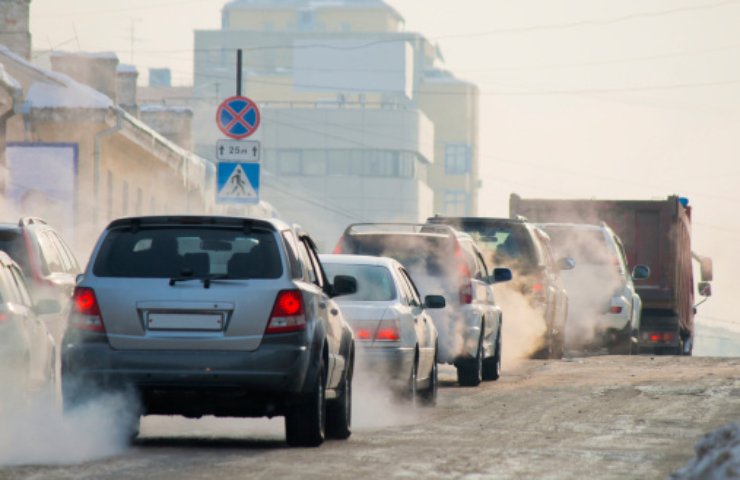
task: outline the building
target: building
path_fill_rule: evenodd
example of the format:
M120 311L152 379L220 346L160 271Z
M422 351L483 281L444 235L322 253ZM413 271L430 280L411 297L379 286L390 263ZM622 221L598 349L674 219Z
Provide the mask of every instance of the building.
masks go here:
M362 221L419 221L436 212L473 215L477 212L478 167L477 138L478 119L477 88L440 69L441 58L436 47L420 34L403 32L404 20L393 8L379 0L234 0L223 6L221 30L195 31L193 102L194 147L199 156L214 159L216 139L222 137L213 120L217 103L236 93L236 48L243 48L243 93L259 103L263 115L259 134L263 149L263 195L286 216L309 227L329 248L347 223Z

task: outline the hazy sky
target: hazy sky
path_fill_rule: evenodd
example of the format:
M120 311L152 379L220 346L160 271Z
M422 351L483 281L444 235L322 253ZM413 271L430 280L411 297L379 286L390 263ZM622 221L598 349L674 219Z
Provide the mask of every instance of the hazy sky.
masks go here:
M481 214L507 215L509 192L545 197L651 198L677 193L689 197L694 207L695 250L715 257L716 266L715 296L702 311L705 316L740 322L733 301L738 289L740 225L740 0L454 0L389 0L405 18L407 30L419 31L439 44L451 71L478 84L481 91L481 159L482 169ZM193 29L219 29L222 0L32 0L31 21L34 49L115 50L123 62L132 61L131 42L133 30L133 60L143 71L152 66L171 66L176 84L190 84L192 76Z

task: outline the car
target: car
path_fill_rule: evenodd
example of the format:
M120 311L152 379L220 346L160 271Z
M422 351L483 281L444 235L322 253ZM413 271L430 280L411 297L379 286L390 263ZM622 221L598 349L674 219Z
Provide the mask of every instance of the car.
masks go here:
M532 358L562 358L564 350L564 337L568 312L568 294L561 276L561 271L573 269L576 261L568 257L555 257L548 235L542 230L522 217L510 218L470 217L453 217L435 216L426 220L431 224L452 226L457 229L469 233L483 249L491 263L496 266L508 267L514 271L516 282L511 286L519 293L523 295L535 312L536 319L519 319L519 321L531 321L544 322L544 334L532 354Z
M596 225L565 223L544 223L538 225L550 236L554 250L561 255L574 258L578 267L563 274L563 279L569 294L569 308L566 332L566 344L569 348L582 349L596 349L607 348L610 353L628 354L631 350L632 338L638 336L642 303L632 279L647 279L650 273L649 267L638 264L630 274L622 241L606 224Z
M390 223L362 223L348 225L333 252L340 253L390 257L400 262L410 274L423 295L442 295L446 301L446 308L429 311L438 333L438 362L456 366L458 383L463 386L478 386L482 380L498 380L501 371L502 311L495 301L492 284L511 280L511 270L504 268L489 272L481 252L470 236L445 225Z
M46 313L56 313L60 308L59 302L52 299L45 299L33 302L25 278L19 266L4 252L0 252L0 376L3 380L4 388L10 389L8 381L18 385L24 393L34 390L55 388L57 365L56 344L51 334L39 316Z
M76 278L80 271L79 264L72 250L57 231L44 220L36 217L23 217L16 223L0 223L0 250L4 251L19 265L28 281L32 297L45 300L56 299L63 309L53 314L42 315L42 319L57 342L61 340L68 312L69 301L74 289Z
M330 285L319 260L314 242L306 232L278 220L219 216L150 216L119 219L107 225L75 290L62 353L62 394L66 412L95 399L99 392L132 392L141 410L134 411L127 431L134 439L141 415L162 415L242 417L285 416L286 442L292 446L318 446L327 438L347 439L351 433L352 379L355 353L353 332L332 298L357 291L355 278L338 275Z
M348 275L357 278L357 293L341 297L337 301L355 334L358 363L377 375L380 380L389 382L394 390L414 402L418 399L422 405L435 405L438 387L437 345L437 332L428 309L445 308L445 299L441 296L429 295L423 300L410 275L400 263L390 258L353 255L321 255L320 259L330 280L338 275Z

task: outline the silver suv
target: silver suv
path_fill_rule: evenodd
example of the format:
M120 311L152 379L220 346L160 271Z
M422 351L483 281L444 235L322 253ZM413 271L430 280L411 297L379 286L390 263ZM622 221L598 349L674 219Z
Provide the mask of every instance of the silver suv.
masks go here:
M621 354L630 353L632 345L631 338L639 331L642 303L632 279L646 279L650 274L649 266L637 265L630 273L621 239L605 224L598 225L563 223L547 223L538 225L551 237L552 246L559 255L575 259L576 268L561 274L569 295L569 306L565 340L568 347L578 349L607 348L610 353Z
M417 224L370 224L348 225L333 253L341 253L391 257L400 262L410 274L423 296L442 295L447 301L444 309L429 310L438 332L438 362L456 365L459 385L476 386L483 380L498 380L501 369L501 332L502 312L494 299L492 284L510 280L512 275L508 268L498 268L490 273L479 249L470 235L445 225Z
M333 285L328 283L310 236L279 221L230 217L186 216L126 218L114 221L105 229L75 290L62 355L62 389L66 410L92 399L100 389L134 391L142 410L132 415L131 435L137 435L139 415L159 414L198 417L205 415L244 417L285 416L286 435L289 445L317 446L327 437L344 439L350 437L351 394L354 354L353 334L332 297L356 292L356 279L345 276L336 277Z

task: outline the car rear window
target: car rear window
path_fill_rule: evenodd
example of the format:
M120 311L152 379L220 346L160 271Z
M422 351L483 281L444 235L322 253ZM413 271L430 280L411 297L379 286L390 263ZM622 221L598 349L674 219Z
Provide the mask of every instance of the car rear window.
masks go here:
M572 258L576 261L576 265L605 265L615 263L617 260L616 252L609 248L603 233L599 230L547 226L544 229L550 238L552 246L555 251L559 256Z
M491 263L495 265L516 266L522 268L531 268L539 263L538 256L528 231L523 225L510 223L492 224L473 222L463 222L460 226L461 230L470 234L490 258Z
M439 276L447 273L447 270L456 268L450 260L454 254L453 242L451 237L438 235L388 234L368 234L351 236L350 252L345 252L359 255L382 256L393 258L401 263L408 271L433 276Z
M357 291L355 294L342 296L340 300L365 301L389 301L396 298L396 291L394 283L390 273L385 267L374 265L364 265L333 263L328 263L324 262L323 267L331 283L334 283L334 278L338 275L346 275L355 277L357 281Z
M279 278L283 272L282 263L274 232L258 229L247 231L242 229L214 227L144 227L135 231L128 229L113 230L108 233L95 260L93 271L96 276L107 277L167 278L185 276L227 275L232 278L247 279L260 279Z

